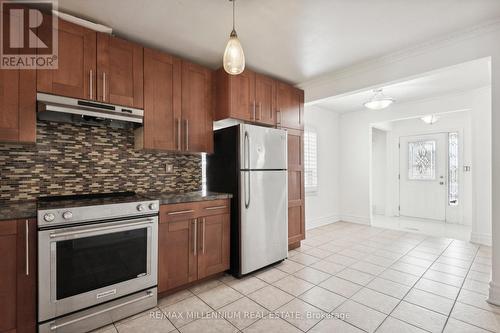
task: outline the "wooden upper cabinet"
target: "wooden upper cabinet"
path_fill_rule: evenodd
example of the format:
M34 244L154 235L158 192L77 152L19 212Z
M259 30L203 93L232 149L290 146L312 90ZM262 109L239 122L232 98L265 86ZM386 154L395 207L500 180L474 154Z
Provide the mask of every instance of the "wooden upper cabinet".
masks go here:
M98 100L102 102L138 108L143 108L143 46L102 33L97 33L97 92Z
M200 243L198 263L198 278L200 279L229 269L229 251L230 245L229 232L230 214L218 214L220 215L215 215L198 218L199 228L199 235Z
M0 267L0 310L2 314L0 317L0 332L13 332L26 333L36 332L36 286L37 282L36 261L36 220L13 220L11 221L2 221L0 225L0 256L3 258Z
M63 20L58 20L58 69L37 70L37 90L41 92L80 99L95 100L96 96L96 32L94 31ZM52 31L40 31L41 34L52 33Z
M277 85L276 105L277 111L277 122L279 127L302 130L304 126L303 106L304 102L304 93L303 91L283 82L279 82Z
M36 70L0 69L0 142L23 143L36 143ZM2 20L6 22L9 18L12 21L19 20L19 17L15 15L8 17L8 12L2 12Z
M144 143L138 148L165 150L181 150L181 60L165 53L149 49L144 49L144 126L140 133L143 137L135 141Z
M212 71L206 68L183 60L182 65L182 86L181 93L182 125L181 123L182 132L181 136L183 151L190 152L209 152L213 151L213 118L212 95Z
M6 70L2 69L0 72L0 142L25 143L36 143L36 72L33 70Z
M216 112L215 119L219 120L231 118L247 121L254 121L256 113L255 96L255 73L247 69L242 73L238 75L231 75L225 72L223 68L219 68L216 73Z
M276 125L276 118L275 113L276 105L276 81L266 76L259 74L255 74L255 93L256 115L256 121L262 123L270 125Z

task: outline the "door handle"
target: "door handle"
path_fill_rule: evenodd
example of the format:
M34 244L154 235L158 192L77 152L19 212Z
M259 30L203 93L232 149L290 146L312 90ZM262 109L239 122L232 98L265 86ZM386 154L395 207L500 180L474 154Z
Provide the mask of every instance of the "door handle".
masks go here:
M89 73L89 99L92 100L93 98L93 73L92 68Z
M29 220L25 220L25 252L26 250L25 258L26 262L25 275L28 276L29 276Z
M194 219L193 221L194 225L194 229L193 236L194 237L193 244L193 255L196 256L197 256L197 219Z
M248 209L250 205L251 195L250 175L250 171L243 171L245 172L244 185L245 194L244 192L245 205L245 209L246 207ZM247 177L248 179L248 186L247 183ZM248 196L247 194L248 191Z
M185 136L186 150L189 150L189 120L187 119L185 119Z
M153 223L153 219L147 218L149 219L138 220L140 221L130 223L120 224L116 224L109 226L90 228L74 231L63 232L55 233L50 234L49 237L53 239L54 238L77 235L82 234L98 231L101 231L117 229L128 227L138 226L150 223Z
M250 141L249 134L246 130L244 136L244 153L246 161L244 161L244 168L249 169L250 167L250 146L249 148Z
M182 148L181 145L181 121L178 117L176 120L177 124L177 139L176 137L177 144L176 144L178 152L179 150L180 152Z
M205 245L206 223L206 219L204 218L202 218L202 222L203 226L202 231L202 253L205 254Z
M103 101L106 101L106 74L107 73L103 72Z

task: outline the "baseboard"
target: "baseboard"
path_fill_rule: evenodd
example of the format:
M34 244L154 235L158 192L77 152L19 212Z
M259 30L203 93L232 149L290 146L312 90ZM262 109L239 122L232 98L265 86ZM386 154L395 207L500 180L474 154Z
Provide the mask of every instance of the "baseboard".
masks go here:
M470 240L473 244L474 243L482 245L491 246L492 244L492 235L488 233L481 233L471 232Z
M324 217L313 219L306 220L306 230L312 229L340 221L341 220L339 216L338 215L334 215L332 216Z
M357 223L358 224L369 225L371 224L370 219L369 217L360 216L348 215L341 215L341 220L345 222Z

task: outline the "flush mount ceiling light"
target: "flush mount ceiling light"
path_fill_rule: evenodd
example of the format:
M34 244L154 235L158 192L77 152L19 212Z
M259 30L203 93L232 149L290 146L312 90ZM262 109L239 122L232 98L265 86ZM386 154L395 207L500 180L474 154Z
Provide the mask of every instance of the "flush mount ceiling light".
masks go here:
M439 117L435 115L428 115L421 118L420 119L427 124L431 125L435 123L439 120Z
M366 108L373 110L380 110L386 108L396 101L393 98L387 97L383 94L383 90L380 88L381 89L377 89L373 90L374 94L374 96L368 101L363 104Z
M229 0L233 5L233 28L230 34L230 37L225 50L223 58L223 66L225 70L228 74L235 75L241 74L244 70L245 66L245 58L241 43L238 38L235 28L235 0Z

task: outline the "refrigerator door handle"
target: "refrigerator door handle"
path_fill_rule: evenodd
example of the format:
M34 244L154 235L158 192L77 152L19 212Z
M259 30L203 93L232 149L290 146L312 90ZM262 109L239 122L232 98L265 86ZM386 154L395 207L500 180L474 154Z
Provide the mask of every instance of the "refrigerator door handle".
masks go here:
M245 130L244 137L244 164L243 168L248 169L250 168L250 142L249 133L246 131Z
M251 195L251 187L250 182L251 184L250 177L250 171L245 171L244 186L245 205L245 208L248 209L250 205ZM248 191L248 196L247 194ZM248 182L247 180L248 178Z

